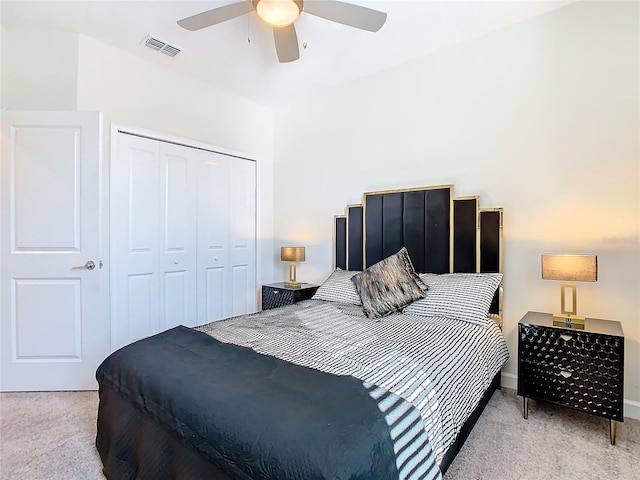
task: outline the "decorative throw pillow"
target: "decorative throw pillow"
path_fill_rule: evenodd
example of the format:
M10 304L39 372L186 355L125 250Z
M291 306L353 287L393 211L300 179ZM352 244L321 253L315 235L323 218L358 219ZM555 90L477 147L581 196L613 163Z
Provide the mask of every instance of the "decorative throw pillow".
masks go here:
M323 300L341 303L346 303L361 306L360 298L351 279L356 274L360 271L352 271L336 269L322 284L315 293L311 299Z
M386 258L351 278L360 297L365 315L371 318L379 318L400 310L411 302L424 298L427 287L419 278L414 270L406 249L403 247L398 253Z
M466 273L432 274L426 274L420 274L420 278L428 285L429 289L424 298L411 304L404 308L403 313L422 316L440 316L462 320L486 326L490 320L488 314L495 292L502 280L502 273Z

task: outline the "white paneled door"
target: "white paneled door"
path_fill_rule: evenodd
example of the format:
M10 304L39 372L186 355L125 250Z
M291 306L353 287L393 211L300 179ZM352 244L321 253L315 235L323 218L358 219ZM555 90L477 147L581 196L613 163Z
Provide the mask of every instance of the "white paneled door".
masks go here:
M0 300L1 391L38 390L75 390L96 389L95 371L100 362L109 354L110 348L107 306L101 297L100 218L100 113L58 112L22 112L2 111L2 118Z
M111 240L112 278L111 286L112 340L114 349L177 325L196 326L196 237L196 164L191 161L194 149L118 132L116 154L112 161L111 186Z
M197 266L198 278L198 324L205 323L256 311L256 197L255 162L211 152L200 152L198 164L198 242Z
M118 131L111 166L111 309L112 345L114 349L177 325L193 326L256 310L256 253L255 162L210 151Z

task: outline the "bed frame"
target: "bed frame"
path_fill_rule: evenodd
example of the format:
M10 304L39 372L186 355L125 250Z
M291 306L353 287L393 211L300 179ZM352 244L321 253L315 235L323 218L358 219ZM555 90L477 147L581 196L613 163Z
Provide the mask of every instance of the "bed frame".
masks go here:
M478 197L453 198L453 186L432 187L365 193L362 205L348 205L344 215L335 217L335 246L334 265L342 269L361 270L398 251L402 246L406 246L417 270L421 272L500 272L502 268L502 209L480 209ZM101 393L101 404L110 405L114 416L103 421L118 423L124 415L128 420L126 426L132 434L129 447L134 450L141 437L150 440L157 448L147 450L151 456L141 459L136 478L160 480L182 480L200 478L219 480L229 479L193 449L187 446L172 432L165 429L109 389ZM500 385L500 372L498 372L475 410L466 421L454 444L447 450L440 467L443 473L447 470L493 393ZM491 309L497 321L502 319L502 286Z
M406 247L416 270L420 273L498 273L503 271L503 208L480 208L479 196L454 197L452 184L437 186L372 192L364 193L362 203L346 205L345 214L334 216L334 267L346 270L362 270ZM466 421L454 444L447 451L440 466L442 473L446 471L462 446L495 390L501 385L499 371L475 410ZM496 292L490 310L491 317L502 327L502 309L503 289L502 283Z

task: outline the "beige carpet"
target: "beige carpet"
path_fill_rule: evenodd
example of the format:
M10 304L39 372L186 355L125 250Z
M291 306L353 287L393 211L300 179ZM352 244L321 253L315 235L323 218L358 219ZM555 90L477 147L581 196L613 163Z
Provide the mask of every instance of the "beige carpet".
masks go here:
M0 393L0 479L5 480L96 480L103 479L100 460L94 446L95 439L98 398L97 391L82 392Z
M617 446L608 445L608 420L547 404L531 402L528 421L521 417L521 399L511 391L498 391L494 395L463 448L454 461L446 475L444 480L501 479L535 480L604 479L628 480L640 478L640 421L630 419L619 425ZM103 479L100 462L94 446L97 399L97 392L47 392L43 393L0 393L0 478L4 480L94 480Z
M546 403L530 401L528 420L522 418L522 399L509 390L495 393L466 442L446 474L445 480L495 479L500 480L600 480L604 479L631 480L640 478L640 420L628 419L618 425L616 446L609 444L609 423L607 419Z

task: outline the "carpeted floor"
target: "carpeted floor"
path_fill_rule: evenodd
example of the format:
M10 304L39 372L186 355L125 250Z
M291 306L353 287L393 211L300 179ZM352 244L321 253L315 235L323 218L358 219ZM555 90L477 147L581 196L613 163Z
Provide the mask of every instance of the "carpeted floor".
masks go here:
M511 480L601 480L605 479L628 480L640 478L640 420L628 419L618 425L616 446L609 444L609 420L570 409L541 402L529 401L529 419L522 418L522 399L510 390L496 391L462 449L448 470L444 480L470 480L474 479Z
M94 446L96 431L98 396L96 390L87 392L44 392L22 393L0 393L0 479L8 480L104 480L101 470L101 463Z
M521 399L511 391L498 391L494 395L463 448L456 458L445 476L445 480L461 480L484 479L490 480L601 479L631 480L640 477L640 421L629 419L618 426L617 446L610 446L608 439L608 420L567 409L531 401L528 420L523 419L521 413ZM0 478L5 480L102 480L100 461L94 446L97 403L97 392L46 392L42 393L0 393Z

